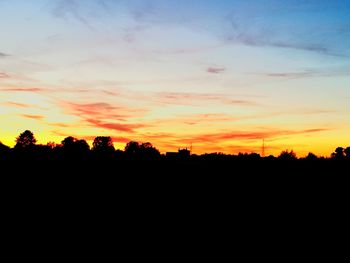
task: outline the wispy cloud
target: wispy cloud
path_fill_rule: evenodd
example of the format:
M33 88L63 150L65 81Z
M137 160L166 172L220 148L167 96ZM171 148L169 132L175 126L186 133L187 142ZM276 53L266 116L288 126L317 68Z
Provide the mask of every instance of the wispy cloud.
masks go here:
M56 0L50 5L52 16L65 20L74 19L78 21L89 29L95 31L99 28L94 25L93 20L97 18L106 16L107 15L111 15L112 8L111 10L110 6L109 1L103 0L85 0L84 2L77 0Z
M251 101L238 99L230 98L230 96L226 94L201 93L169 92L160 92L155 95L158 99L158 102L166 104L187 105L195 105L204 101L216 103L221 103L233 105L248 105L252 106L257 104Z
M0 59L2 57L3 58L8 57L11 55L1 52L0 53Z
M82 116L87 118L102 119L125 121L129 118L132 118L143 114L147 111L143 109L134 108L123 106L119 106L112 105L108 103L102 102L96 103L81 104L75 103L65 103L65 105L69 107L72 112L78 116Z
M0 73L0 78L10 78L10 77L7 73L1 72Z
M23 108L28 108L31 107L27 104L20 103L14 102L6 102L6 105L14 107Z
M90 124L90 126L97 128L99 128L111 130L125 132L129 133L133 133L136 129L143 128L147 125L141 124L128 124L122 123L108 122L104 122L99 120L93 119L86 119L85 121Z
M231 132L226 132L210 134L204 134L196 135L187 139L182 139L181 141L189 143L194 142L209 142L217 144L220 142L234 140L257 140L264 139L277 138L283 136L288 136L308 134L318 133L322 132L329 131L329 129L321 128L317 128L313 129L309 129L293 131L294 130L277 130L257 131L253 131Z
M113 105L108 103L102 102L83 104L73 103L64 103L62 106L68 110L68 113L80 118L82 122L91 127L117 131L133 133L136 129L145 127L145 124L136 124L132 123L132 119L143 116L146 111L145 109L128 107L119 105Z
M213 74L217 74L222 73L226 71L226 68L224 67L209 67L208 69L207 67L207 72Z
M259 3L251 5L245 5L239 12L233 11L226 17L228 25L224 34L224 41L230 43L238 43L250 46L272 47L284 49L291 49L317 53L332 56L348 57L347 50L341 50L335 45L334 41L330 42L329 39L334 39L334 32L337 32L337 22L325 24L325 22L313 22L309 23L305 22L304 17L299 16L309 8L308 12L319 10L319 6L315 5L307 7L308 5L303 3L297 8L300 13L296 13L291 9L289 4L281 4L276 1L271 7L263 6ZM279 14L286 14L286 19L281 19ZM294 22L290 19L294 16ZM278 18L279 23L275 22Z
M44 118L44 116L36 115L26 114L22 114L21 116L28 119L41 120L45 119Z
M80 10L81 8L79 2L74 0L59 0L54 2L54 5L52 9L52 13L55 17L67 20L71 17L72 17L77 20L90 29L96 30L95 29L90 23L87 18L82 15Z
M265 76L273 78L277 78L296 79L302 78L319 77L340 76L346 75L347 77L350 73L350 68L348 67L338 67L334 68L319 68L302 70L298 72L272 72L264 74Z
M10 92L40 92L44 90L40 88L18 88L14 87L12 88L0 88L1 91Z

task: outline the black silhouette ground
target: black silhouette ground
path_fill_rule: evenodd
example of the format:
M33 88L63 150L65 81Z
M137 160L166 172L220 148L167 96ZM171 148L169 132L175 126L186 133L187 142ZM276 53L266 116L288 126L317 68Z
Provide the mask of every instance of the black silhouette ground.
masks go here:
M111 137L96 137L91 150L85 140L67 137L58 145L51 143L44 145L37 145L35 137L31 131L27 130L19 135L16 140L16 144L12 149L0 143L0 161L1 173L2 177L17 176L27 176L32 179L38 176L43 176L55 178L66 178L70 180L90 177L96 180L118 180L137 178L148 178L151 182L153 178L177 182L177 180L197 182L207 178L214 181L244 181L253 178L267 183L271 177L275 183L279 180L292 181L298 179L311 181L324 175L330 178L341 178L349 176L350 158L350 148L339 147L327 158L320 158L310 153L306 158L297 158L293 151L284 151L277 157L270 156L263 158L256 154L243 154L235 155L215 154L193 155L186 149L182 149L177 152L162 155L151 143L128 142L124 151L115 150Z

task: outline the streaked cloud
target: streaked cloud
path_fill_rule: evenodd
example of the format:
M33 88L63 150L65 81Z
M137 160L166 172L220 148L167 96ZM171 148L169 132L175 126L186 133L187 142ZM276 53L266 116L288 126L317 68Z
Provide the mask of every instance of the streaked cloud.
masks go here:
M40 92L44 90L41 88L18 88L14 87L6 88L1 88L0 86L0 90L2 91L11 92Z
M137 129L143 128L147 126L144 124L130 124L124 123L108 122L104 122L99 120L93 119L85 119L86 122L91 126L96 128L100 128L110 130L118 131L123 132L132 133Z
M0 73L0 78L10 78L10 77L7 73L1 72Z
M121 121L125 121L129 118L139 116L145 113L146 111L145 109L137 108L123 106L117 105L119 106L112 105L108 103L102 102L96 103L81 104L75 103L64 103L64 107L66 106L70 108L69 111L76 115L81 117L99 119L99 120L104 119L112 119Z
M221 103L233 105L242 105L240 106L248 105L252 106L257 104L252 101L237 99L233 98L226 94L204 93L179 92L160 92L154 95L158 96L157 97L159 102L167 104L188 105L195 105L204 101L216 103Z
M13 107L22 108L29 108L30 106L31 105L15 102L6 102L6 105Z
M233 140L259 140L264 139L277 138L283 136L288 136L317 133L329 131L329 129L323 128L315 128L317 129L295 130L277 130L255 131L228 132L216 133L206 134L194 135L188 139L180 140L188 143L193 142L206 142L210 143L210 142L214 143ZM258 130L260 129L255 129Z
M226 71L226 68L222 67L209 67L208 69L207 67L207 71L208 73L217 74L222 73Z
M41 120L42 120L46 117L39 115L24 114L23 114L21 116L28 119Z
M8 57L11 55L1 52L0 53L0 59L2 57L3 58Z

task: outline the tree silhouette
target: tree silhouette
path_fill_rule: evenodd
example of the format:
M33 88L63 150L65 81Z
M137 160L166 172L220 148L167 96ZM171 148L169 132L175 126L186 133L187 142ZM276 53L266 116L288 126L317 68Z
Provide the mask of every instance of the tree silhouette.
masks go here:
M147 142L146 143L142 143L139 148L139 150L141 157L146 158L156 158L156 157L160 156L160 152L154 147L153 146L151 143Z
M71 136L65 138L62 142L62 149L64 156L70 159L83 159L87 157L89 153L90 148L88 144L85 140L79 140Z
M125 147L125 154L129 155L127 156L137 155L139 153L140 147L139 143L134 141L130 141L132 142L128 142Z
M344 151L346 159L349 160L350 160L350 147L347 147L347 149L346 147Z
M98 153L110 153L115 151L115 150L112 139L111 137L107 137L99 136L101 137L96 137L93 142L93 146L92 150Z
M11 148L7 146L0 142L0 160L3 160L7 158L10 152L10 150Z
M15 149L26 149L33 148L35 145L37 141L34 136L34 135L31 131L27 130L22 133L16 138L16 142Z
M336 159L337 160L342 160L344 157L344 148L342 147L337 147L334 153L332 153L332 158Z
M310 152L309 152L305 159L308 161L314 161L318 159L318 158L314 153Z
M292 149L291 151L285 150L286 151L282 151L278 158L281 160L285 160L290 161L288 160L293 160L297 159L296 154Z
M160 152L150 143L148 142L140 144L138 142L130 141L125 147L125 152L126 156L131 157L135 157L144 159L148 158L152 159L156 158L160 156Z

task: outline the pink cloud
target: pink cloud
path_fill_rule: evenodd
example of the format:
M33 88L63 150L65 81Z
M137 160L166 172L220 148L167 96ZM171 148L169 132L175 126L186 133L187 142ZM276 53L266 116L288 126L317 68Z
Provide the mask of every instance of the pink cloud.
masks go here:
M145 127L145 125L141 124L127 124L115 123L105 122L93 119L86 119L86 120L91 126L105 129L114 130L124 132L128 132L132 133L136 129Z
M207 67L207 72L213 74L218 74L222 73L226 71L226 68L222 67L209 67L208 69Z
M11 77L7 74L3 72L0 72L0 78L9 78Z

